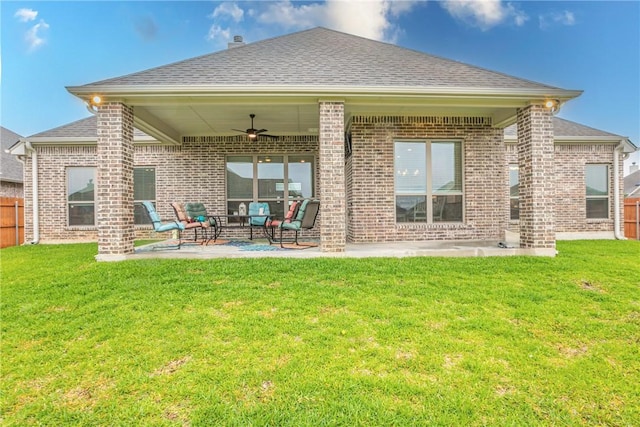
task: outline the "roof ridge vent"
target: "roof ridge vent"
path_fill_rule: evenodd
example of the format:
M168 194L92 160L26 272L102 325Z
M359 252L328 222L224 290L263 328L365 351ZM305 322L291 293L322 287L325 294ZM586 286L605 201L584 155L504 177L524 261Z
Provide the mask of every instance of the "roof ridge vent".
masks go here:
M233 42L229 42L228 45L228 49L229 49L245 45L243 38L241 35L235 35L233 38Z

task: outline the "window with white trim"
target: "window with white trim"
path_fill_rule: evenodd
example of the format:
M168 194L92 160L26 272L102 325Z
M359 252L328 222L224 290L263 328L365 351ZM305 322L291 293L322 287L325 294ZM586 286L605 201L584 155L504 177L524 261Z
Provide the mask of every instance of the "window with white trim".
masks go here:
M67 170L67 192L68 214L68 226L95 226L95 189L96 167L69 167Z
M244 204L247 209L250 202L268 202L270 213L282 218L288 210L290 201L314 197L315 193L314 184L314 157L310 155L288 155L278 154L270 155L263 154L259 155L238 155L226 156L227 214L237 214L240 210L240 205Z
M600 164L587 164L585 167L585 180L586 202L586 219L604 219L609 218L609 169L608 165Z
M463 218L463 172L462 143L458 141L435 141L395 141L394 152L396 214L396 222L424 222L428 223L447 222L461 222Z

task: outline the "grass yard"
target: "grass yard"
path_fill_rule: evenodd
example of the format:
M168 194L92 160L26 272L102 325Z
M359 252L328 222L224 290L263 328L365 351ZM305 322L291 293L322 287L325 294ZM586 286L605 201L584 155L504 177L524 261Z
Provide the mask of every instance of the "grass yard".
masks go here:
M488 258L320 259L146 260L111 263L95 263L96 245L28 246L1 250L1 424L6 425L228 425L232 426L517 425L599 425L628 426L640 424L640 243L631 241L559 242L557 258Z

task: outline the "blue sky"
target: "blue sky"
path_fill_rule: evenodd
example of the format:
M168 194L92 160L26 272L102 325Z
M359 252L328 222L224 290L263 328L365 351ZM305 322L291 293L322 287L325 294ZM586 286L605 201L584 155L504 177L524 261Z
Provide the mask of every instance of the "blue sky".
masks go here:
M247 43L318 26L322 26L383 41L563 88L584 90L584 95L564 105L558 116L627 137L640 146L640 1L515 1L485 0L403 1L367 0L312 2L282 1L225 2L189 1L174 2L162 1L108 2L0 1L1 31L0 120L3 127L28 136L90 115L81 102L66 91L65 86L79 85L117 76L224 49L234 35L242 35ZM640 163L640 152L630 159Z

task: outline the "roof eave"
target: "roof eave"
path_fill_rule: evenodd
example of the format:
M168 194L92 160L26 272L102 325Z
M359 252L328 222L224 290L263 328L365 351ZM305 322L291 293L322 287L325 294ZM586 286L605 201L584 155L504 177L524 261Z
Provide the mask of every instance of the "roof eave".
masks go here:
M239 96L279 95L294 96L334 96L355 97L360 96L419 97L488 98L507 98L527 100L557 99L562 102L572 99L583 93L579 90L568 90L550 87L538 88L492 88L480 87L476 88L460 87L388 86L336 86L292 85L234 85L230 86L208 85L88 85L84 86L70 86L66 88L69 92L83 99L98 94L102 95L106 100L111 99L142 97L209 97L234 95Z
M53 137L42 136L38 137L32 137L24 138L20 142L26 143L27 141L34 145L47 145L51 144L72 146L73 145L95 145L97 142L97 136L77 137ZM159 143L158 139L148 136L134 136L134 143L138 143L142 144L149 143ZM13 150L12 146L9 150ZM18 145L17 143L14 147Z

